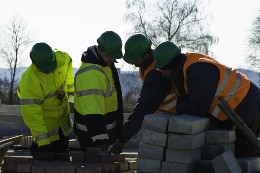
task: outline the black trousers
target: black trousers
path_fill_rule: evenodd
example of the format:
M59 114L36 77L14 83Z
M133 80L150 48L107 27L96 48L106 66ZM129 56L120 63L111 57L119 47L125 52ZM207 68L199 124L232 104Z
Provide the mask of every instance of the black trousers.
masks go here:
M95 147L95 146L92 139L91 138L91 137L88 132L83 131L76 128L75 125L75 123L73 127L74 132L77 137L78 140L81 148L83 152L87 152L87 148L91 147Z
M235 152L235 156L238 157L260 157L260 152L258 148L249 140L248 139L238 128L236 131L236 135ZM260 131L260 116L256 118L255 119L255 120L249 124L248 125L248 126L258 139Z
M51 152L58 153L64 153L68 152L69 136L65 137L61 129L59 129L59 135L60 139L56 141L51 142ZM38 152L39 151L38 148L39 148L37 143L33 142L31 146L31 150L32 156L34 152Z

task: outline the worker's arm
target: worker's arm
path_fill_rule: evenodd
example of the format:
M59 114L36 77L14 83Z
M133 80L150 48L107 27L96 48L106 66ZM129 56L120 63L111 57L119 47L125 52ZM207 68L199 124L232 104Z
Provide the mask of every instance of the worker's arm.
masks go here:
M161 75L161 72L152 69L146 77L143 84L140 95L138 99L137 103L134 108L133 111L124 125L121 140L126 141L129 139L139 131L142 125L143 120L145 115L154 113L163 101L167 95L168 94L170 93L171 89L172 86L170 81Z
M196 63L192 65L187 69L187 81L188 91L187 95L181 96L183 97L178 97L177 104L177 112L180 114L192 114L200 116L208 116L209 110L215 95L219 79L219 74L220 76L219 70L217 67L211 64L205 63Z
M34 140L38 145L40 147L44 145L48 145L51 143L48 135L48 131L45 122L43 118L43 114L42 105L44 100L43 91L41 90L41 86L37 82L31 83L30 82L30 86L29 86L27 81L23 82L23 81L19 83L19 93L18 93L20 100L21 108L21 112L23 119L25 123L29 128L34 138Z
M68 69L66 78L67 88L67 92L70 94L74 95L74 77L72 64L72 60L70 57L70 60L68 64Z

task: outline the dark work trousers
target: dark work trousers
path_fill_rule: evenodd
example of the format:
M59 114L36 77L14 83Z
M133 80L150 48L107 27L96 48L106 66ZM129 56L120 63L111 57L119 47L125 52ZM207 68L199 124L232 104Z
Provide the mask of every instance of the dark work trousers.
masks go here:
M235 152L235 156L238 157L260 157L260 152L258 148L251 142L248 139L239 129L236 129L236 135ZM258 139L259 135L260 129L260 116L258 116L255 120L251 122L248 126Z
M73 128L75 135L76 135L80 145L83 152L87 152L87 148L90 147L95 147L95 146L92 139L91 138L88 132L83 131L78 129L78 128L75 127L75 123L74 122Z
M61 129L59 129L59 135L60 139L56 141L51 142L51 151L49 152L60 153L64 153L68 152L69 136L65 137ZM32 156L34 152L38 152L38 144L34 142L33 142L31 146L31 150Z

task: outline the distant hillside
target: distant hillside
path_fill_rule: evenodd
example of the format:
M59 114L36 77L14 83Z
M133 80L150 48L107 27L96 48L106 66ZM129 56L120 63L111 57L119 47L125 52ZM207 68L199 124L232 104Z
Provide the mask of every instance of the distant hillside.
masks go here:
M138 71L126 72L128 71L120 71L122 70L118 68L119 77L120 79L123 96L124 96L131 90L136 92L130 94L134 94L134 97L137 97L138 95L142 84L138 74ZM259 88L260 86L260 73L250 70L241 68L237 69L237 70L247 75L251 81L257 85ZM9 80L10 78L10 77L8 69L4 68L0 68L0 78L2 78L7 77ZM20 67L22 68L18 68L18 72L16 76L16 78L19 82L19 80L26 67ZM74 69L74 76L77 71L79 69L75 68Z
M140 79L137 71L130 72L122 71L119 69L117 69L119 74L120 82L121 80L121 85L123 96L132 89L140 89L141 87L141 81ZM0 78L4 78L5 77L10 80L10 74L8 69L4 68L0 68ZM28 68L26 67L22 67L17 69L17 74L15 79L16 79L18 82L21 77L22 73ZM78 68L74 68L74 76L76 72L77 72ZM136 96L137 98L138 93L135 94L137 94Z

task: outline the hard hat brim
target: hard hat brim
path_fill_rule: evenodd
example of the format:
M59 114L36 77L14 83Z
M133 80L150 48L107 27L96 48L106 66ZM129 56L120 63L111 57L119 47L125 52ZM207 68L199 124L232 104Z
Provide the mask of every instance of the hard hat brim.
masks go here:
M112 54L110 55L111 54L107 55L113 59L119 59L123 58L123 56L122 52L120 52L116 54Z

